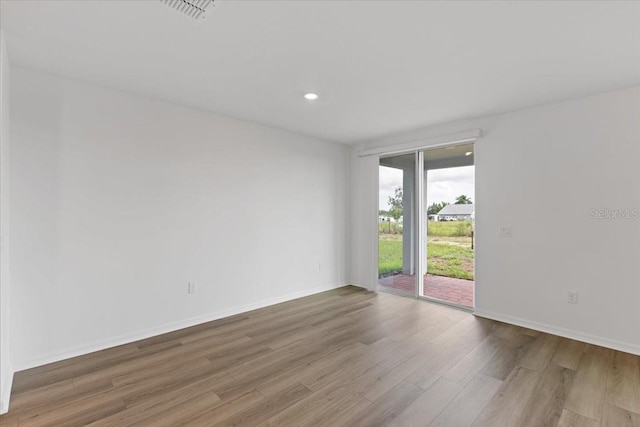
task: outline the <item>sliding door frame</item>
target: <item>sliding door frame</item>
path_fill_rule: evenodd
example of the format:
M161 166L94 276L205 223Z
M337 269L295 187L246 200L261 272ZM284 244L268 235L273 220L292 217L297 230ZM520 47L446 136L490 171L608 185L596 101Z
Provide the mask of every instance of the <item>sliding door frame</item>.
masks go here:
M418 208L420 217L420 222L417 226L416 229L420 235L420 246L417 250L417 254L422 256L417 277L416 280L416 296L417 298L449 306L466 311L473 312L475 309L475 279L474 284L473 298L474 297L473 307L469 307L424 295L424 277L427 272L427 253L428 236L426 224L424 217L426 210L426 206L423 207L426 184L424 177L424 154L428 151L467 144L473 144L475 149L476 141L462 143L458 142L448 144L436 147L431 146L420 150L419 163L417 160L416 165L420 167L420 174L416 174L416 178L420 175L419 192L416 196L420 198ZM473 268L475 277L475 252L474 255L474 263ZM474 179L474 188L475 186L475 177Z
M474 307L468 307L422 295L424 284L424 276L427 271L427 234L424 220L425 216L425 210L423 206L425 202L424 161L424 153L427 151L472 143L476 147L477 139L482 136L481 130L463 132L457 135L465 137L459 139L452 134L446 142L447 137L434 138L434 144L416 142L405 144L406 148L396 147L378 148L360 151L359 156L375 155L377 159L376 183L379 187L379 175L380 159L385 157L415 153L415 184L413 214L413 228L419 235L414 237L418 243L413 247L416 267L414 289L414 298L446 305L466 311L473 312L475 308L475 288L474 292ZM376 271L375 277L377 278L378 261L379 253L378 244L376 243L374 267ZM406 297L412 297L409 295L384 289L385 292ZM378 224L376 220L375 237L374 241L378 242ZM376 279L375 290L380 291L379 279ZM379 204L379 197L377 192L376 215ZM474 276L475 274L475 255L474 257Z
M415 296L421 298L421 287L424 288L424 276L426 272L426 231L424 225L424 210L423 206L425 202L424 194L424 150L421 150L416 153L415 175L416 183L415 181L414 205L415 209L414 214L415 221L413 229L417 236L414 236L417 242L415 249L414 247L416 264L416 291Z

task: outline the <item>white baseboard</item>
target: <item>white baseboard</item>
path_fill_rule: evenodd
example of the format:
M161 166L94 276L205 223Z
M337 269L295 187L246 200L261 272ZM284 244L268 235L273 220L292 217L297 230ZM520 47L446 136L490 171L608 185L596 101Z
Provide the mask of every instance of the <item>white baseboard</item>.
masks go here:
M7 413L9 409L10 397L12 387L14 372L10 364L8 368L8 373L0 385L0 415Z
M237 307L164 325L109 339L98 341L92 343L37 357L17 364L15 372L75 357L159 335L219 319L303 297L346 286L346 283L342 283L317 287L284 295Z
M592 344L636 355L640 355L640 346L635 344L622 342L592 335L572 330L562 328L551 325L528 320L498 313L476 309L473 314L477 316L490 319L512 324L543 332Z

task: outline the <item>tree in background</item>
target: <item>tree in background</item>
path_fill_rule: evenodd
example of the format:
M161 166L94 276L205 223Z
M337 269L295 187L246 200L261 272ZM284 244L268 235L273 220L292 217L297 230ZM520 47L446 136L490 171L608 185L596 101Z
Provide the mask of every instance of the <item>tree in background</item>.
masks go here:
M402 203L403 195L403 191L401 187L396 187L394 196L390 196L388 199L388 203L390 207L388 211L389 215L394 218L397 222L401 216L402 218L403 212L403 207Z
M443 202L438 203L434 203L428 207L427 214L430 215L434 215L439 213L443 208L449 204L449 203L443 201Z
M464 195L461 195L457 197L455 204L472 204L472 202L470 198L468 196Z

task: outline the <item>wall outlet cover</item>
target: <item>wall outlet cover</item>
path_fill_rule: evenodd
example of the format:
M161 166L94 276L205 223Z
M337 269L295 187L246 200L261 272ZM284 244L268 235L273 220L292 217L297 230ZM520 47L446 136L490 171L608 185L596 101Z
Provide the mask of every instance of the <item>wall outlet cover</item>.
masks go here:
M190 282L188 285L188 293L191 294L195 294L197 291L197 286L196 282Z

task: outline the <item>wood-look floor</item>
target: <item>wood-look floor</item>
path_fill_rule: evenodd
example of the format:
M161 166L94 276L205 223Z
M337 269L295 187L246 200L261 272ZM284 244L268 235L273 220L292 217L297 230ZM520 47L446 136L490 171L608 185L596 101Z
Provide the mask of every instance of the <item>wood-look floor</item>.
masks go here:
M10 411L0 418L1 427L99 425L201 426L234 425L261 426L277 425L302 426L613 426L640 426L640 357L481 318L457 310L417 300L346 287L61 362L15 374Z

